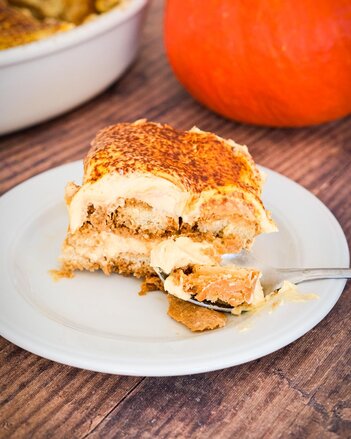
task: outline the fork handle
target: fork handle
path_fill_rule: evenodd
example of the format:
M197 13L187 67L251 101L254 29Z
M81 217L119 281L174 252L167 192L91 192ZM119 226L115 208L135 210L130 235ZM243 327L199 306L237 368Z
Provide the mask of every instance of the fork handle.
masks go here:
M351 268L317 268L295 269L285 269L283 268L278 270L282 276L296 284L307 281L321 279L351 279Z

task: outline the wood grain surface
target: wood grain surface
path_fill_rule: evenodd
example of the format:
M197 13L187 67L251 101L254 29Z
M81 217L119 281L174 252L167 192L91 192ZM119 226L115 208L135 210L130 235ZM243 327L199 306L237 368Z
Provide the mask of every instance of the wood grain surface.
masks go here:
M0 438L7 438L310 438L328 438L351 437L350 359L351 347L350 335L351 289L349 284L336 306L322 322L299 340L271 355L244 365L210 373L182 377L154 378L115 376L81 370L52 362L22 350L4 339L0 339ZM217 116L194 101L175 80L166 61L162 41L162 2L154 1L149 11L138 59L123 77L97 98L61 117L0 139L0 193L4 192L32 176L57 165L83 158L89 147L89 143L99 128L120 121L132 121L142 117L172 124L177 128L188 129L194 125L248 145L256 161L290 177L314 193L330 208L341 224L350 242L351 236L351 119L347 118L321 126L301 129L272 129L237 124Z

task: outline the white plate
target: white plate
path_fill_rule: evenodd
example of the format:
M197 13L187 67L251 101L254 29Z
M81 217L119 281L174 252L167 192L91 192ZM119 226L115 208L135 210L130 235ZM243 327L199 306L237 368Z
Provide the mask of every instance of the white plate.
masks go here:
M81 162L76 162L50 170L27 181L5 194L0 200L0 227L2 231L0 251L0 334L18 346L46 358L66 364L91 370L118 374L156 376L177 375L209 371L240 364L261 357L287 345L303 335L327 315L338 299L345 285L343 280L318 281L301 286L301 291L317 293L321 299L299 303L287 303L272 311L244 317L230 317L230 322L225 328L207 333L194 334L167 316L167 299L157 291L142 297L138 295L139 281L117 275L105 276L101 273L78 273L75 278L54 282L48 274L49 269L57 267L57 259L67 226L67 214L63 199L63 189L68 180L81 181ZM266 258L271 265L292 266L346 267L350 261L345 237L337 221L327 208L313 195L292 181L272 171L267 170L268 176L263 198L279 226L279 233L258 237L254 247L255 256Z

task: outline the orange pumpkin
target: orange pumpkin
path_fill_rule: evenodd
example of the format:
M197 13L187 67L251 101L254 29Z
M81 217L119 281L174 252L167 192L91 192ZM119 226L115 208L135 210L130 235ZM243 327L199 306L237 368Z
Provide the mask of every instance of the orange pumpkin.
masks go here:
M165 44L170 63L178 79L193 96L211 109L231 119L256 124L274 126L301 126L321 123L341 117L351 112L351 0L288 0L284 1L262 0L167 0L165 14Z

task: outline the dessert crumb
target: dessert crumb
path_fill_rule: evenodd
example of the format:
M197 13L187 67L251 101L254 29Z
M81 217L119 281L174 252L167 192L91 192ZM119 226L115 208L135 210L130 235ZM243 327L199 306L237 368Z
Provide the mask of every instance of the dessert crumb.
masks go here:
M73 278L74 276L74 272L72 271L67 270L63 270L51 269L53 270L49 270L50 278L51 276L52 280L56 282L63 278Z

